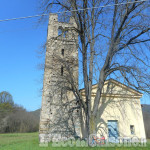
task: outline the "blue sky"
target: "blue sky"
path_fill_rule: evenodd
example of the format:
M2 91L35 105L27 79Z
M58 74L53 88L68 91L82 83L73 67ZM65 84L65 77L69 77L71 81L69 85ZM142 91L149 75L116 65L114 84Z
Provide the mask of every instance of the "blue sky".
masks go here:
M43 71L39 71L36 66L43 60L38 57L37 51L39 51L42 45L45 41L47 36L47 23L38 25L38 18L33 18L29 19L18 20L14 21L0 22L0 91L7 91L11 93L13 97L15 103L23 106L29 111L38 109L41 105L41 94L40 90L42 87L42 77ZM4 19L20 17L36 15L40 13L38 6L38 0L11 0L3 1L5 0L0 0L0 20ZM150 98L147 96L142 97L142 103L150 103L148 100Z
M41 80L43 72L38 70L37 66L42 60L38 56L37 50L38 52L46 39L47 33L47 23L38 25L38 18L33 18L29 19L26 19L14 21L0 22L0 91L7 91L11 93L13 97L15 103L24 106L28 110L34 110L41 107L41 95L40 90L42 87L42 82ZM5 0L0 0L0 20L4 19L20 17L39 14L37 0L11 0L3 1Z

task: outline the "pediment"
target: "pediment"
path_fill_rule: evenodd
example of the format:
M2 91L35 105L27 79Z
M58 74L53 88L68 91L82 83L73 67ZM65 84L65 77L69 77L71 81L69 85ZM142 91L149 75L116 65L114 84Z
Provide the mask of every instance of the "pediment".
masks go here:
M115 80L112 79L108 79L110 80L105 81L104 86L102 92L102 96L110 96L125 97L135 97L139 98L142 97L143 94L127 86L126 85L119 82ZM96 94L98 85L96 84L97 85L93 85L92 88L92 95L94 96ZM85 90L83 90L85 89L81 90L81 93L84 93Z

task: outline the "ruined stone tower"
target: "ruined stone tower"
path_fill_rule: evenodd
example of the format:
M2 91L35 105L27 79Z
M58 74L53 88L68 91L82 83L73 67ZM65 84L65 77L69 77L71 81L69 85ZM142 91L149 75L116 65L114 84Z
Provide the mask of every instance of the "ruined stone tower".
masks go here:
M42 106L41 110L40 123L39 137L41 143L46 142L50 142L53 137L58 134L64 137L69 137L74 135L79 136L80 132L78 121L78 110L74 111L73 109L76 104L74 102L75 98L73 94L69 88L71 88L69 83L71 75L74 78L74 83L78 88L78 47L77 49L78 36L74 29L73 31L72 29L77 26L74 20L71 17L69 23L62 22L58 22L58 14L52 14L49 18L48 32L47 39L46 56L45 61L44 80L43 85ZM70 73L71 70L71 74Z

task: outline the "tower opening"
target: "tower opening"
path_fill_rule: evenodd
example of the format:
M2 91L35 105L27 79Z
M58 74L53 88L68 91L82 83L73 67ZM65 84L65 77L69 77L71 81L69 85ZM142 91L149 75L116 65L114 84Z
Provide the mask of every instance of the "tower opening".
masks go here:
M61 76L63 76L63 66L61 66Z
M64 49L62 49L61 52L62 56L64 56Z
M58 29L58 36L61 36L63 32L62 28L60 26Z

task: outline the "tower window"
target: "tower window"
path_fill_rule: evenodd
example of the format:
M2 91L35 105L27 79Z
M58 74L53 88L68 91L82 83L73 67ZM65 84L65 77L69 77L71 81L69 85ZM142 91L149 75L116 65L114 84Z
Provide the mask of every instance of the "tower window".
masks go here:
M60 27L58 30L58 36L62 35L62 29Z
M63 76L63 66L61 66L61 76Z
M135 133L135 129L134 125L130 125L130 130L132 135L136 134Z
M62 49L61 52L62 56L64 56L64 49Z
M64 35L63 35L65 39L67 36L68 31L64 31Z

